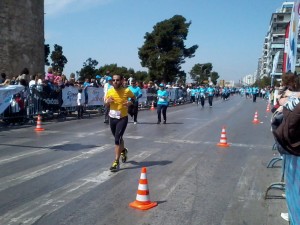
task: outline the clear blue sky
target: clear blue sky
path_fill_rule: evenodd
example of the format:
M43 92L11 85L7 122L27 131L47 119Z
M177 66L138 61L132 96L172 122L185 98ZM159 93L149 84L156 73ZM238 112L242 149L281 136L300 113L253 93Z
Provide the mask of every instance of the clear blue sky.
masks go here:
M54 50L52 45L57 44L63 47L63 51L68 60L64 72L68 77L71 72L75 72L81 69L84 62L91 57L99 62L98 67L108 64L116 63L117 65L147 72L147 68L141 67L137 49L144 44L144 36L146 32L152 32L153 26L157 23L170 18L177 14L184 16L187 20L192 22L185 44L189 47L195 44L199 45L194 58L186 59L186 63L182 66L187 74L196 63L212 62L214 71L218 72L221 79L238 81L242 77L249 74L253 74L257 67L258 59L261 55L264 38L267 32L271 16L285 1L281 0L230 0L226 1L221 0L116 0L45 0L45 43L50 45L50 51Z

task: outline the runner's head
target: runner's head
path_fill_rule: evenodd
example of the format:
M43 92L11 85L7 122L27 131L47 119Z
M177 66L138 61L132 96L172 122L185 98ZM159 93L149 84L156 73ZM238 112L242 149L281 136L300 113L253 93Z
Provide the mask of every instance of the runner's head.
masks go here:
M134 79L131 80L131 85L134 86L136 85L136 80Z
M123 82L123 76L121 75L113 75L112 81L113 83L113 87L116 89L121 87Z

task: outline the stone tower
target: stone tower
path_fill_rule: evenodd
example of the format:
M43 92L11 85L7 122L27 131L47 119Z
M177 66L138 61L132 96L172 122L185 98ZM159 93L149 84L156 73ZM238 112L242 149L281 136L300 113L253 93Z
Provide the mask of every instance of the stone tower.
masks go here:
M34 74L38 72L43 73L44 71L44 4L44 0L0 0L0 73L5 72L8 77L18 76L23 68L28 67L30 74Z

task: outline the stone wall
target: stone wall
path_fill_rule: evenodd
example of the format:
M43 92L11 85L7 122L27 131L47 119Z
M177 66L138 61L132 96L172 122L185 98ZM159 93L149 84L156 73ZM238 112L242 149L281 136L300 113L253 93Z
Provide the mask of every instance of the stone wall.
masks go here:
M9 77L18 76L23 68L27 67L32 75L38 72L44 73L44 0L1 0L0 3L0 72L5 72Z

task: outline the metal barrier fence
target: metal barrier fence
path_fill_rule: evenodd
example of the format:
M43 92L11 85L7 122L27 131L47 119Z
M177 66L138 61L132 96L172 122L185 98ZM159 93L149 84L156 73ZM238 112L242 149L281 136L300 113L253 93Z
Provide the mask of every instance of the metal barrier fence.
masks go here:
M300 190L300 157L299 157L292 155L288 155L288 154L284 156L285 158L285 176L286 192L286 196L288 211L290 222L292 225L296 225L300 224L300 194L299 196Z
M30 88L25 88L17 89L12 93L9 88L7 90L2 89L0 93L0 97L6 93L5 104L0 101L0 107L5 108L0 115L0 119L6 123L19 123L34 122L33 118L39 114L52 119L54 115L65 118L66 116L71 114L77 110L77 101L78 87L74 86L70 86L62 88L37 85ZM82 97L85 101L85 110L96 110L99 114L103 113L103 101L104 93L102 87L86 87L82 93ZM139 109L145 109L150 108L153 102L156 106L157 96L157 91L154 87L147 89L142 89L142 96L139 100ZM186 91L180 88L168 88L170 105L186 103L189 99L189 96Z

